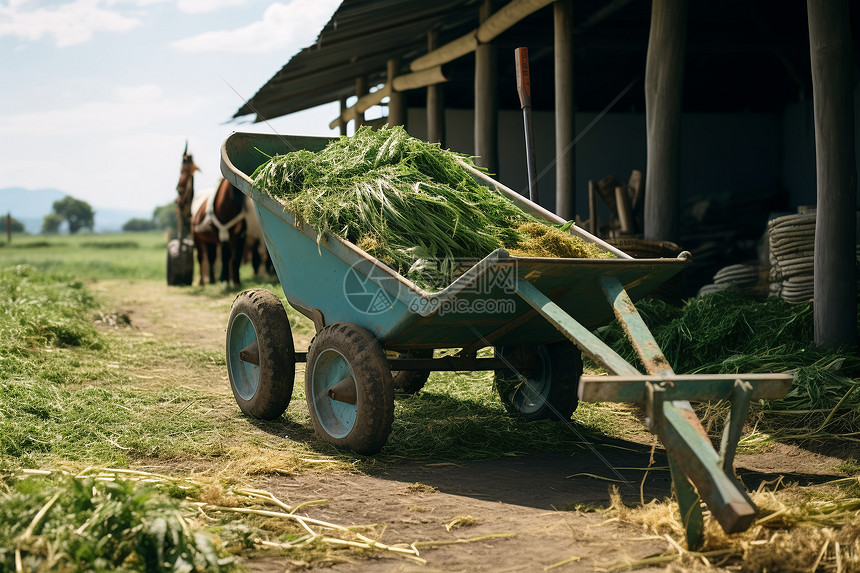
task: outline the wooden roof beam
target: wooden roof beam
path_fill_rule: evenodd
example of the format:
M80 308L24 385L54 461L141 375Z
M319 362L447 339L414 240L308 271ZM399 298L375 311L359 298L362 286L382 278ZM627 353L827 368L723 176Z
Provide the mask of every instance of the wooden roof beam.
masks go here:
M473 52L480 43L489 43L499 35L526 17L551 3L555 0L514 0L493 14L474 30L412 61L409 67L413 72L417 72L447 63Z
M394 92L403 92L449 81L441 66L437 67L419 72L397 76L392 80L391 85L386 85L374 92L361 96L354 105L342 111L342 113L329 124L330 129L334 129L343 123L347 123L371 107L380 103L384 98L388 97Z

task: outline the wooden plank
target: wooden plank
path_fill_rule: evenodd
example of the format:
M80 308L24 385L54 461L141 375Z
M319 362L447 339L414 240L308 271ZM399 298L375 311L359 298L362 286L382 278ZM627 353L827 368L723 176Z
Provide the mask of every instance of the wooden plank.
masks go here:
M389 97L391 91L390 87L387 85L372 93L368 93L358 98L357 102L352 106L346 108L342 106L340 116L329 123L330 130L354 119L360 122L357 126L363 125L364 117L363 113L373 106L379 104L385 97Z
M616 186L615 191L615 202L621 231L628 234L635 232L635 224L633 219L632 210L628 193L622 186Z
M666 388L669 399L682 400L718 400L730 397L736 380L752 383L751 400L780 398L787 392L793 378L790 374L708 374L686 375L673 374L664 376L639 375L631 376L581 376L580 381L580 400L591 402L644 402L646 395L646 382L656 383L663 382L674 385Z
M355 91L359 101L366 94L368 89L367 84L367 78L362 76L355 79ZM356 130L364 124L364 112L355 107L353 110L355 120L354 127Z
M392 83L394 92L401 92L431 86L449 81L441 65L433 68L395 77Z
M410 70L417 71L445 64L474 51L482 43L489 43L499 35L527 16L552 3L555 0L512 0L497 12L488 17L480 26L459 38L440 47L429 50L427 54L413 60L410 64Z

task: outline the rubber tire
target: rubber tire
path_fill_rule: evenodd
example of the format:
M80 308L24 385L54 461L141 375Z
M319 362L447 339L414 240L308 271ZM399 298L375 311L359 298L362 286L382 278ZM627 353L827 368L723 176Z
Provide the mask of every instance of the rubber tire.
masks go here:
M232 391L239 407L244 414L257 419L272 420L281 416L290 403L295 379L295 353L289 320L279 299L270 291L263 289L252 289L240 293L233 302L227 327L226 342L227 369ZM257 340L259 355L259 367L239 359L239 351Z
M393 383L386 356L380 344L370 332L354 323L336 322L325 327L317 333L312 341L308 352L305 379L305 391L308 407L316 434L322 439L340 448L346 448L363 455L371 455L379 452L386 442L390 433L394 415L394 396ZM356 387L356 405L332 400L327 394L327 389L347 376L352 376Z
M431 373L430 370L409 370L405 371L391 371L394 390L401 393L406 394L413 395L423 388ZM429 349L421 349L419 350L412 350L405 352L399 352L391 351L387 353L390 358L433 358L433 350Z
M530 356L537 361L538 373L528 373L527 384L540 392L536 399L529 398L515 372L511 370L497 370L495 374L495 385L504 406L509 413L523 419L530 420L550 419L560 421L568 421L578 406L578 384L583 368L580 350L567 340L546 345L529 345L495 348L496 357L512 356L512 353L521 354L521 359Z

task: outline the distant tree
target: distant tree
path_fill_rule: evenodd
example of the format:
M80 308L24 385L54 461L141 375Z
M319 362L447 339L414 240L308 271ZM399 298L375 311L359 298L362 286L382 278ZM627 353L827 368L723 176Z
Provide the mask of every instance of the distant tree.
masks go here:
M150 231L157 228L154 220L138 218L134 218L127 221L122 227L122 232Z
M155 208L153 212L153 219L155 223L155 228L160 229L177 229L176 206L175 202L171 202L169 203Z
M25 233L25 225L13 217L11 219L11 229L13 233ZM7 217L4 215L0 215L0 232L5 234L7 230L6 223Z
M64 221L63 217L56 213L52 213L44 216L41 232L43 234L55 234L59 233L60 226Z
M74 198L70 196L67 196L62 199L53 203L53 210L55 214L68 223L69 233L74 234L84 228L93 229L94 223L94 214L93 210L89 204L83 201Z

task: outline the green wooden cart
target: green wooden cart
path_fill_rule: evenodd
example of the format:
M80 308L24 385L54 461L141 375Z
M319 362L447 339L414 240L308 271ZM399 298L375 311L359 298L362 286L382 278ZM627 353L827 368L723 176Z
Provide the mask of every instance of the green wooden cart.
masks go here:
M754 521L756 509L734 476L733 459L750 399L778 398L787 391L792 377L780 374L676 375L632 303L682 270L692 260L688 252L674 258L636 259L574 226L570 231L617 255L606 259L562 259L513 257L501 248L476 262L442 291L427 292L352 244L336 236L319 237L272 198L254 187L249 175L270 156L298 150L322 150L329 138L233 133L222 145L221 168L225 178L252 198L272 261L288 303L313 321L316 333L307 352L295 350L287 314L277 297L264 289L241 292L233 304L226 333L227 365L232 390L242 412L256 418L275 419L285 411L291 399L296 363L305 362L305 394L315 430L322 439L365 455L380 451L392 428L395 388L411 393L421 388L430 371L494 370L501 400L510 413L530 419L551 418L568 421L579 400L637 402L644 404L649 429L659 436L669 455L673 483L692 548L702 540L703 521L700 501L704 501L726 532L742 531ZM731 408L719 447L715 450L691 407L689 401L730 399ZM643 373L627 362L590 331L618 318L647 372ZM474 169L473 176L534 215L556 224L563 220ZM580 350L609 372L610 376L583 376ZM435 349L458 349L443 357L432 357ZM494 347L493 357L478 357L479 349Z

